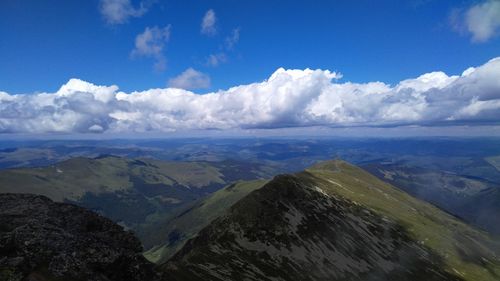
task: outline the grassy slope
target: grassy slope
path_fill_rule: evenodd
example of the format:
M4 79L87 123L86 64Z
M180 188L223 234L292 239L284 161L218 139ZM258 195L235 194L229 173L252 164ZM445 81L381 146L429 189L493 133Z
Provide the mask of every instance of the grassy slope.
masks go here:
M226 182L222 179L223 176L218 169L208 163L200 162L171 162L150 159L146 160L155 167L154 171L163 173L181 185L188 187L193 187L200 188L214 183L223 184ZM150 182L155 183L154 174ZM133 169L133 174L137 174L139 171Z
M493 156L485 158L485 160L493 166L499 171L500 171L500 156Z
M399 190L361 169L340 161L323 162L306 170L314 176L316 181L325 192L342 196L365 207L372 209L381 214L399 222L405 227L414 238L444 257L448 271L457 274L466 280L476 281L500 280L500 262L497 255L499 251L499 244L484 233L469 226L430 204L421 201Z
M38 168L11 169L0 171L0 192L31 193L44 195L56 201L70 200L75 201L79 200L85 193L90 192L96 194L127 190L133 187L132 177L138 177L147 184L159 184L171 187L174 183L188 187L202 187L212 183L224 184L222 176L217 169L204 163L189 162L183 163L164 162L150 159L132 160L115 157L108 157L93 159L78 157L51 166Z
M409 186L417 192L420 190L424 192L427 188L430 193L445 192L451 195L462 196L472 196L493 186L494 184L485 180L463 176L452 173L448 173L441 171L411 167L407 166L371 164L364 167L362 167L387 182L398 181L404 183L404 186Z
M140 230L150 234L147 240L157 245L144 254L152 262L159 263L164 262L179 250L184 245L186 241L196 236L197 233L215 219L221 216L225 211L242 198L251 192L265 185L266 180L256 180L234 183L224 188L197 202L182 212L174 218L151 225L146 229ZM145 245L149 247L154 245Z
M87 192L99 193L109 191L125 190L131 187L127 177L122 176L118 171L122 171L126 167L126 163L122 161L112 161L94 160L83 158L75 158L52 166L37 168L32 168L12 169L0 171L0 192L30 193L44 195L56 201L62 201L66 199L75 200L79 199Z
M388 165L370 164L363 167L368 171L379 178L392 184L404 190L414 196L436 205L445 210L460 217L465 219L468 223L486 230L494 234L500 234L500 201L499 197L500 191L498 183L490 182L479 178L467 177L456 174L402 165Z

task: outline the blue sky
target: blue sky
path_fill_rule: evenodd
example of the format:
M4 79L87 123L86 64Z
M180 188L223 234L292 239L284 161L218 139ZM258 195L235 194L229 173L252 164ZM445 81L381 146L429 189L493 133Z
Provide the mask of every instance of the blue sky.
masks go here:
M110 24L100 12L98 0L65 1L61 0L2 0L0 4L0 90L12 93L29 93L39 91L54 91L71 78L77 78L101 85L117 84L124 91L140 90L167 86L169 80L190 67L211 76L211 87L197 91L204 92L264 80L278 68L319 68L342 72L344 81L358 82L381 81L394 84L401 80L436 70L441 70L450 74L458 74L470 66L479 65L500 54L500 39L496 37L484 42L472 42L470 34L457 32L450 22L451 15L458 9L465 9L478 1L435 0L405 1L388 0L378 1L361 0L351 1L287 1L167 0L159 0L149 5L147 12L120 24ZM154 57L131 57L136 36L144 31L146 27L164 27L171 24L170 37L162 52L167 62L164 71L154 70ZM201 35L200 26L203 16L211 8L216 14L216 34L212 36ZM207 57L222 52L226 54L226 62L214 67L206 66ZM225 50L224 41L238 27L241 35L232 50ZM131 1L134 7L139 7L140 1Z
M375 135L394 134L413 134L417 131L427 134L464 135L472 131L476 135L500 135L500 0L387 0L289 1L199 0L1 0L0 8L0 134L57 134L132 135L136 133L158 135L222 132L236 135L273 130L278 134L287 131L313 135L347 132L371 132Z

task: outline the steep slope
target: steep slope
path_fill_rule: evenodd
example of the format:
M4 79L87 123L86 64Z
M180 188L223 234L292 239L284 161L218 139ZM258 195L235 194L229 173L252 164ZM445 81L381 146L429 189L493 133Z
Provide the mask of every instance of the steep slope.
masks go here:
M370 164L363 167L377 177L392 184L416 197L432 203L447 211L460 217L472 224L488 231L489 232L500 235L500 184L488 181L483 179L463 176L453 173L449 173L405 165L389 164Z
M278 176L261 188L254 191L236 203L224 214L202 230L161 268L176 280L497 280L500 276L500 262L497 256L499 245L485 234L470 227L433 206L416 199L358 168L341 161L331 161L314 166L304 172L293 175Z
M197 235L198 232L214 220L224 214L231 206L251 192L263 186L268 181L262 180L257 180L253 181L239 182L230 185L198 201L182 210L177 215L165 219L138 230L140 234L148 243L144 245L147 248L152 248L144 255L151 261L158 263L163 263L184 246L185 242Z
M127 281L159 280L159 276L154 270L152 265L142 257L141 252L142 248L139 240L119 226L107 219L77 206L61 203L55 203L46 197L23 194L0 194L0 280L19 281L23 280L44 281L71 280L86 281Z

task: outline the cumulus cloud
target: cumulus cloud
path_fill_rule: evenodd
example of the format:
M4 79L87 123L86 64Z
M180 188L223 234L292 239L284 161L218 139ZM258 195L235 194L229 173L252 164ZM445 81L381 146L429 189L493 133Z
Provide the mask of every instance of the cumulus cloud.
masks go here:
M208 75L198 71L192 68L188 68L178 76L173 78L169 80L169 86L175 88L190 90L199 89L204 89L209 88L211 83L210 78Z
M212 36L216 34L217 32L216 25L216 21L217 19L214 10L210 9L205 14L202 20L201 27L201 33L205 35Z
M112 24L122 24L128 21L129 18L134 17L140 17L148 11L149 7L153 1L142 1L137 9L132 4L130 0L99 0L99 10L101 14L107 23Z
M467 26L469 31L472 35L473 40L481 42L486 41L495 36L500 28L500 0L488 0L481 4L476 5L472 7L468 10L466 14L466 18Z
M155 59L155 63L154 68L159 71L165 70L166 66L166 59L163 53L166 44L169 40L171 31L171 26L169 25L162 28L156 27L146 27L143 33L138 34L135 39L135 48L132 50L131 55L133 58L138 57L150 57Z
M477 42L485 42L498 35L500 28L500 0L487 0L472 6L468 9L464 11L456 10L452 13L452 23L457 31L469 33L472 37L472 41Z
M54 93L20 94L16 96L0 91L0 133L41 133L56 132L71 133L170 132L174 130L284 128L317 126L330 127L362 127L434 126L465 125L471 126L496 125L500 123L500 59L496 58L481 66L465 70L462 74L450 76L442 72L433 72L402 81L396 85L390 85L380 82L361 83L339 82L340 74L326 70L292 70L278 69L267 80L257 83L237 86L226 90L199 95L187 90L175 88L157 89L128 93L120 91L117 86L99 86L73 78ZM195 70L186 70L184 77L197 76Z

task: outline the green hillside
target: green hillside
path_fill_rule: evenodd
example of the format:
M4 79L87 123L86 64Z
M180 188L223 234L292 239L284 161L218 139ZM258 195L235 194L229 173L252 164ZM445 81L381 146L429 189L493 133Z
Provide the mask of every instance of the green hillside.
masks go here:
M500 156L493 156L485 158L485 160L493 166L499 171L500 171Z
M8 169L0 171L0 180L1 192L34 193L44 195L56 201L71 200L76 201L81 199L88 192L98 194L121 191L128 191L137 188L148 189L148 193L155 193L154 187L160 189L165 187L180 186L190 188L201 188L225 183L217 168L205 163L189 162L166 162L150 159L142 159L134 160L110 156L95 159L79 157L73 158L51 166L36 168Z
M199 231L215 219L219 217L236 202L254 190L262 187L268 181L262 180L256 180L254 181L239 182L230 185L216 192L188 207L173 218L169 218L147 226L148 227L138 230L148 243L144 246L151 249L144 255L150 260L156 263L161 263L166 261L184 245L186 241L196 236Z
M98 212L127 227L135 230L139 227L165 217L172 213L176 209L181 208L214 191L228 184L220 169L210 164L203 162L169 162L150 159L130 159L111 156L105 156L96 158L90 158L76 157L47 167L10 169L0 171L0 193L27 193L44 195L58 202L70 202Z
M405 165L389 164L384 165L380 164L370 164L363 167L368 171L382 180L390 183L416 197L436 205L445 210L466 220L468 223L494 234L500 235L500 195L500 184L476 177L463 176L455 173L438 171Z

